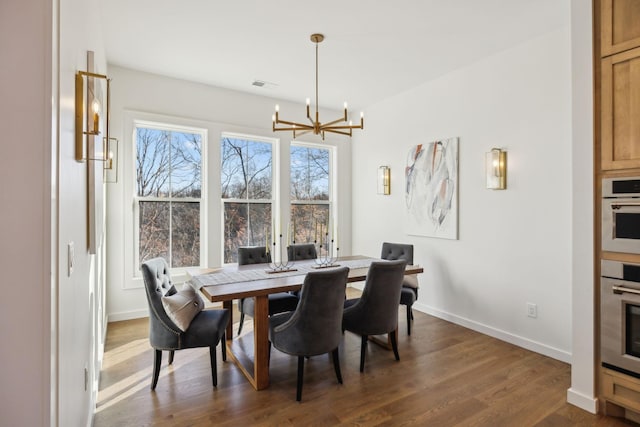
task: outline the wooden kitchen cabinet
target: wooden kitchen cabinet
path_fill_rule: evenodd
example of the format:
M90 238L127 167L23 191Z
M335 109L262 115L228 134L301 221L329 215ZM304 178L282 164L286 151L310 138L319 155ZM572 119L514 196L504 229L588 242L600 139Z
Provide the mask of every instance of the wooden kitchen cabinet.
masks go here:
M601 166L603 170L612 170L640 168L640 47L601 59ZM639 4L640 0L633 0Z
M618 404L637 413L640 412L640 379L635 378L604 368L601 370L601 376L603 397L608 401Z
M604 57L640 46L640 11L640 0L601 0L601 56Z

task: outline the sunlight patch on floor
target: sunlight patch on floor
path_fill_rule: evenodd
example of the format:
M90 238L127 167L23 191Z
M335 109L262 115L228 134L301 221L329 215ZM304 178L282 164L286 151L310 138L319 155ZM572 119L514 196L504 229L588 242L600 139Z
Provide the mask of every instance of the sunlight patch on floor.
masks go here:
M120 346L117 348L108 351L109 357L105 357L102 365L102 369L107 369L112 367L129 359L148 351L152 351L148 337L130 342L125 346Z
M119 381L99 391L98 396L98 401L96 407L96 413L106 409L134 395L144 388L149 389L151 384L153 369L152 362L148 367L131 374ZM197 351L178 351L172 365L167 365L168 361L168 352L163 352L163 364L160 371L158 382L159 384L163 378L184 366L191 363L196 359L202 356L202 353ZM138 349L140 339L131 343L134 351ZM153 351L148 345L148 341L146 339L147 351ZM129 357L136 357L139 352L135 354L129 354ZM124 349L128 351L129 346L124 346ZM124 358L121 362L127 361Z

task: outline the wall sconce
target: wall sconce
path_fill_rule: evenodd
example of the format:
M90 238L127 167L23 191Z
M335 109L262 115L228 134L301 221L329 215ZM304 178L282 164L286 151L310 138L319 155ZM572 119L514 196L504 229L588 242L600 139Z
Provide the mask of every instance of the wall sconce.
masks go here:
M500 190L506 189L506 165L507 167L506 151L496 148L492 148L490 152L486 153L486 158L485 162L486 170L486 185L487 189Z
M118 165L118 160L119 140L116 138L109 138L108 141L105 136L103 143L107 154L107 159L104 164L104 183L117 183Z
M390 167L386 166L380 166L378 170L378 178L377 193L379 194L386 195L390 195Z
M113 168L112 153L110 149L111 139L109 133L110 105L110 79L105 75L95 73L86 71L77 71L75 78L75 119L76 123L75 136L75 157L76 161L81 162L88 160L100 161L104 162L104 167L108 169ZM88 151L85 145L85 136L89 136L88 141L91 141L91 136L95 137L100 135L100 116L102 112L101 103L95 87L95 79L101 79L106 80L106 111L104 112L105 122L105 138L94 138L93 143L103 142L101 157L90 157L90 153L99 151L95 150ZM91 106L90 111L85 112L85 99L84 94L86 80L87 94L86 104ZM85 131L85 122L87 123Z

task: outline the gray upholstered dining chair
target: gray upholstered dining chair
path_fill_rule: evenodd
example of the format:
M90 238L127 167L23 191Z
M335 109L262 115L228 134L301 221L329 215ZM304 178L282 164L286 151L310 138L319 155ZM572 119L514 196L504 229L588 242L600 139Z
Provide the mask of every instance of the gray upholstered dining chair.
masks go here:
M223 361L226 361L226 345L225 332L230 316L229 310L224 309L202 310L204 303L201 298L189 284L185 285L186 291L180 292L172 285L167 262L162 258L155 258L144 262L141 266L149 308L149 316L150 322L149 335L150 343L155 351L153 375L151 389L155 390L159 375L163 351L169 351L169 365L173 362L175 351L190 348L209 347L213 386L217 386L217 370L216 347L221 341L222 355ZM178 307L175 311L165 308Z
M341 324L347 279L349 271L348 266L320 271L309 272L306 276L300 292L300 301L295 311L291 313L283 313L271 317L269 321L269 335L270 345L283 352L291 355L298 356L298 366L296 400L301 401L305 357L309 357L326 353L332 353L335 372L338 382L342 384L338 349L342 336Z
M388 334L397 361L399 356L395 331L397 327L400 296L406 262L405 260L396 260L392 261L382 261L372 262L368 271L363 292L360 298L345 300L342 329L361 335L361 348L360 373L364 370L365 355L368 341L368 336L373 335Z
M400 305L406 305L407 330L409 336L411 334L411 329L413 318L412 306L418 297L418 282L416 274L403 277L403 286L401 290ZM404 259L408 265L413 265L413 257L414 247L410 244L405 244L384 242L382 246L381 259L390 260Z
M287 248L287 254L288 260L293 262L298 261L306 260L317 259L317 255L316 246L314 243L300 243L296 244L290 244ZM299 291L292 291L291 293L299 297Z
M287 247L287 255L289 261L293 261L313 259L317 259L317 253L316 248L314 243L300 243L298 244L292 244Z
M268 295L268 305L269 315L296 310L295 309L298 303L298 296L292 293L286 292L281 292ZM264 246L246 246L242 247L238 247L238 265L243 265L269 263L271 262L271 257ZM238 329L238 336L241 333L246 315L253 317L255 312L255 298L244 298L239 300L238 307L240 314L240 321Z

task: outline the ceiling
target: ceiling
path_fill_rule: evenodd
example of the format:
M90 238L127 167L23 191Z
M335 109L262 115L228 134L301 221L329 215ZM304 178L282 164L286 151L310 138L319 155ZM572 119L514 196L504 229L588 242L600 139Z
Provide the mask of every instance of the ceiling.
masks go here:
M319 47L319 104L325 108L341 109L344 100L349 101L350 109L358 110L522 42L566 25L569 12L568 1L548 0L401 0L376 2L361 0L326 0L319 2L300 0L239 0L225 1L203 0L108 0L100 3L107 60L110 64L265 96L301 102L308 98L315 99L315 46L310 40L310 35L317 32L326 35ZM254 79L268 82L264 87L252 86Z

